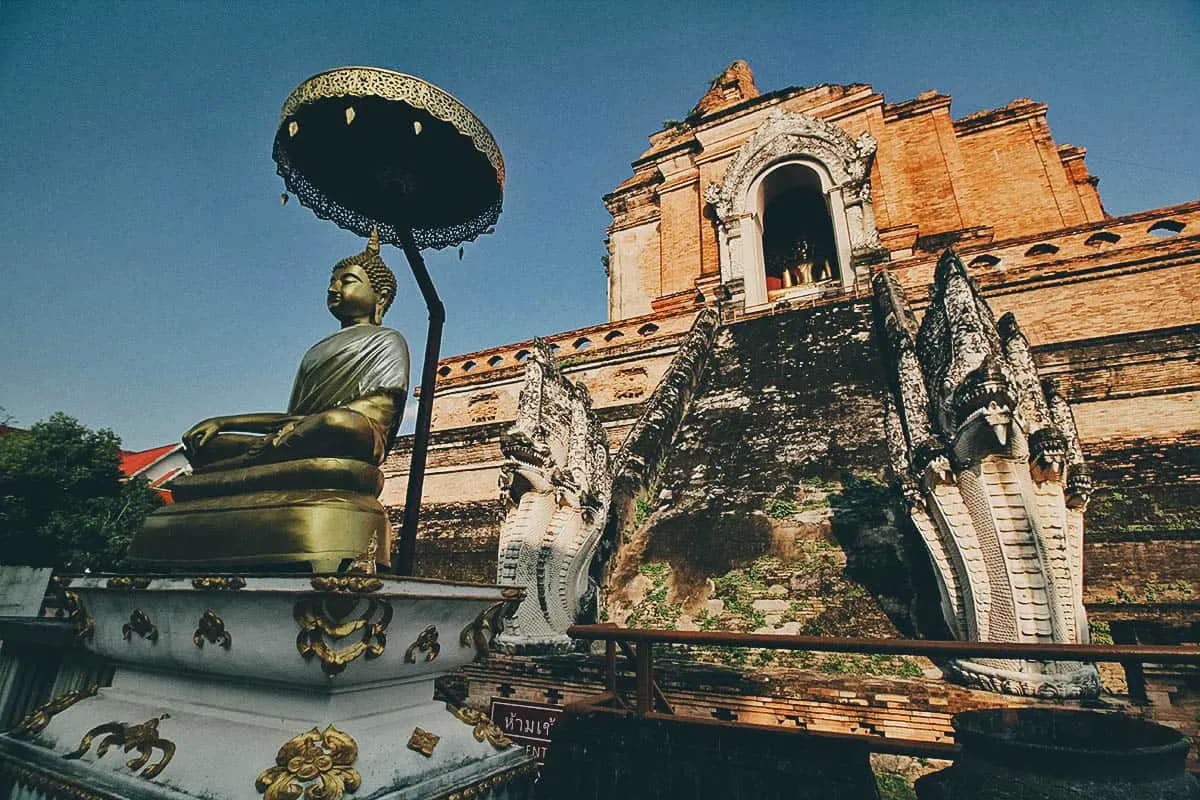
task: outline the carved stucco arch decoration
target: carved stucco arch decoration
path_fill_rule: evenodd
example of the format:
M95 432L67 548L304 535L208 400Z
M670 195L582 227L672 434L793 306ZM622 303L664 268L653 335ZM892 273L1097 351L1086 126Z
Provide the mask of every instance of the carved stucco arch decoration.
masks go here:
M837 126L811 115L775 110L739 150L721 182L709 184L704 195L716 212L719 229L722 279L726 282L744 279L747 307L766 303L765 277L761 275L761 184L771 171L789 164L801 164L816 173L826 194L835 231L843 283L848 286L854 282L853 258L882 250L875 223L871 199L870 170L878 143L868 131L855 140Z

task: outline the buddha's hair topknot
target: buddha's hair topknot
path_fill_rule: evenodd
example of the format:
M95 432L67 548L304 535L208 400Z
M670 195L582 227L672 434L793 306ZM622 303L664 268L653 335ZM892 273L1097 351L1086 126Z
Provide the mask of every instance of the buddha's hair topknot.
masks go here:
M382 293L386 290L388 299L383 309L383 314L387 312L395 298L397 286L395 275L381 258L377 229L373 228L367 246L361 253L342 259L333 266L333 273L344 266L356 265L362 268L367 275L371 287L377 293Z

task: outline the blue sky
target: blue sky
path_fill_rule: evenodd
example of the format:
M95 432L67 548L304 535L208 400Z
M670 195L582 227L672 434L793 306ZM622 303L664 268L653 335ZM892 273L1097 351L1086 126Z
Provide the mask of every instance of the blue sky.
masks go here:
M280 105L293 87L315 72L347 64L378 65L420 75L460 97L491 128L509 168L504 211L495 234L467 247L462 262L452 250L426 254L448 312L443 354L455 354L604 321L606 280L600 262L608 217L600 198L622 181L662 120L685 116L715 74L737 57L749 60L761 90L825 83L869 83L894 103L932 88L952 95L955 117L1025 96L1048 103L1055 140L1085 146L1109 213L1118 214L1193 200L1199 195L1200 2L1063 2L529 3L194 3L0 2L0 404L24 426L59 410L120 434L130 450L165 444L202 417L242 411L283 410L300 355L334 326L322 299L331 263L361 249L361 242L293 202L282 208L270 151ZM400 279L400 295L386 321L407 334L415 355L423 349L425 310L398 249L384 253Z

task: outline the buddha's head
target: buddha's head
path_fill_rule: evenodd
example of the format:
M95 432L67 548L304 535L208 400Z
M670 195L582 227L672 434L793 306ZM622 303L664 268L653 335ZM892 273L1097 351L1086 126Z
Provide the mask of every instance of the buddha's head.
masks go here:
M384 315L394 300L397 286L395 276L380 257L377 231L373 230L364 252L340 260L334 267L327 294L327 304L330 311L344 326L360 323L380 324Z

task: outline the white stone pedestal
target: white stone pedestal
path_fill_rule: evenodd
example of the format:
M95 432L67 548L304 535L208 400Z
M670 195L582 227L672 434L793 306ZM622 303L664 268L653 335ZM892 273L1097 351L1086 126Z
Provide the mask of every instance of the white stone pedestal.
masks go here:
M496 617L521 598L518 590L381 576L342 575L270 577L91 577L74 579L69 588L80 609L75 618L93 651L118 663L112 685L88 694L53 699L0 739L0 765L16 778L15 797L204 798L208 800L264 797L268 800L411 799L462 797L526 798L530 793L534 764L480 713L432 701L436 676L472 661L485 645Z

